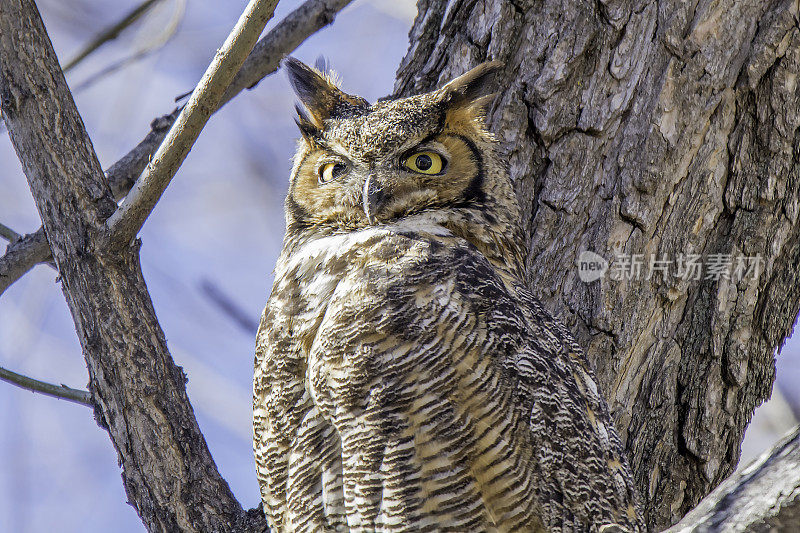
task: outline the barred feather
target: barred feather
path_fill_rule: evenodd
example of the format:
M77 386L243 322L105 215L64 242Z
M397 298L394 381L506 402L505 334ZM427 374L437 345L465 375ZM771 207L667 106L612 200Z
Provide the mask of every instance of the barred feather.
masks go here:
M622 447L585 355L566 329L543 309L523 283L524 245L516 225L520 214L505 170L489 136L466 103L438 93L392 101L330 119L318 140L300 147L287 200L287 236L257 338L254 389L254 445L258 477L269 525L277 531L596 531L613 526L630 531L642 530L636 494ZM447 180L423 182L430 192L409 189L397 180L383 182L389 197L374 223L359 212L364 178L356 169L383 154L391 163L415 142L434 142L450 156ZM316 159L346 153L353 168L341 182L325 188L311 180ZM485 83L485 69L463 83ZM457 80L446 86L472 96Z

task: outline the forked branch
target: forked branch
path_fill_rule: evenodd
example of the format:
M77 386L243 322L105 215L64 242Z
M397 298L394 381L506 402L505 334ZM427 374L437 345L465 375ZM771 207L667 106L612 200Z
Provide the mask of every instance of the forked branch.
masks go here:
M149 531L240 531L250 515L244 512L214 463L185 391L186 377L170 355L141 272L137 247L124 247L114 253L103 247L107 232L106 221L117 208L33 0L4 0L0 17L0 102L12 144L20 159L55 258L86 363L96 414L118 452L127 496Z
M255 45L266 24L273 14L278 0L251 0L239 20L201 79L188 101L149 164L121 205L107 222L113 247L127 246L135 237L187 155L213 112L218 106L225 91Z
M332 23L336 14L353 0L308 0L288 15L259 41L222 97L221 107L244 89L254 87L262 78L276 71L280 60L318 30ZM151 130L141 142L106 171L106 176L115 198L120 201L130 189L145 167L175 121L178 115L176 111L152 121ZM41 228L9 246L6 254L0 258L0 295L12 284L40 262L52 260L43 229Z

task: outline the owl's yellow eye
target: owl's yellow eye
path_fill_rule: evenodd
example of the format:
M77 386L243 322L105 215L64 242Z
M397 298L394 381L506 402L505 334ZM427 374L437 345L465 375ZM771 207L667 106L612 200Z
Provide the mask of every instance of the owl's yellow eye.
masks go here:
M414 172L430 175L438 174L442 171L444 164L443 158L437 153L430 151L420 151L412 154L404 159L402 163L405 168Z
M319 182L322 184L329 182L338 178L345 172L347 166L342 163L336 162L330 162L323 165L319 168Z

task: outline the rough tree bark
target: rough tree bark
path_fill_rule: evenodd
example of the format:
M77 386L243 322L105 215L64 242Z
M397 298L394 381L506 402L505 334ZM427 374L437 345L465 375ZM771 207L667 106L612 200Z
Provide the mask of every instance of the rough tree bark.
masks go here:
M748 531L769 533L784 532L791 533L797 531L800 524L800 427L776 444L774 449L743 469L736 471L667 533L714 533L718 532L733 533Z
M19 156L39 212L86 359L98 423L106 427L119 454L126 494L150 531L230 532L245 521L246 514L217 470L186 395L184 372L172 362L141 273L137 243L111 254L103 246L106 220L118 208L78 113L33 0L4 0L0 14L0 102L13 144Z
M333 22L337 13L353 0L307 0L286 16L279 25L271 30L258 42L223 96L220 107L245 89L252 89L267 75L275 72L281 59L291 52L313 33ZM122 200L147 165L180 113L177 109L171 113L157 118L151 122L151 130L139 144L108 169L106 176L115 199ZM44 261L53 262L44 233L45 229L41 228L35 232L27 235L9 245L5 255L0 257L0 296L13 283L37 264Z
M525 212L524 225L530 239L529 275L533 289L554 312L567 321L588 349L628 447L652 527L663 527L679 519L731 471L738 461L740 439L755 406L769 395L774 374L773 352L787 334L800 305L797 265L800 255L798 171L800 110L796 80L800 59L797 1L746 2L734 0L650 1L419 0L420 13L412 29L410 49L398 72L398 94L427 90L485 59L503 59L507 65L498 85L502 89L489 120L508 151L510 165ZM32 1L4 0L0 18L0 103L37 204L86 357L97 415L118 448L127 493L150 531L259 531L265 526L262 514L244 512L215 468L185 393L183 373L170 358L141 274L136 246L111 255L100 246L105 221L116 207ZM581 250L592 250L611 260L617 253L667 256L716 253L762 257L763 267L755 278L687 281L674 277L581 283L574 263ZM765 465L796 464L797 437L783 448L792 450ZM164 132L160 130L141 154L155 148ZM146 157L120 162L128 170ZM9 266L31 258L4 257ZM736 487L767 477L734 481Z
M490 126L506 147L530 242L528 269L531 287L550 309L567 322L587 348L627 446L651 528L672 525L733 471L738 461L744 431L756 406L769 397L775 371L773 354L787 336L800 306L800 238L799 211L800 99L797 83L800 60L797 1L695 0L691 1L561 0L419 0L419 14L410 33L411 46L398 71L397 94L425 91L486 59L501 59L507 64L499 81L500 95L490 116ZM761 272L740 278L688 280L672 275L644 277L651 255L677 261L681 254L761 256ZM644 254L643 275L638 279L579 281L576 260L585 249L611 260L618 255Z

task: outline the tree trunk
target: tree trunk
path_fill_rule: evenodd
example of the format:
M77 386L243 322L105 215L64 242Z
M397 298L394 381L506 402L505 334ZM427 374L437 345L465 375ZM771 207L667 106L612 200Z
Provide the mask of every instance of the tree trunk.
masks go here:
M171 359L144 282L139 264L138 243L112 255L103 249L105 221L117 207L73 101L33 0L3 0L0 16L0 102L13 145L21 161L40 214L87 364L98 421L107 429L119 454L126 494L150 531L229 532L247 517L218 472L201 433L185 391L185 374Z
M773 353L788 333L800 305L800 246L798 173L800 109L796 80L800 59L797 4L793 1L749 2L730 0L670 2L487 0L420 0L420 13L411 31L411 47L398 72L397 94L425 91L487 58L506 61L490 123L505 148L524 212L523 224L530 241L529 273L531 286L548 307L570 325L592 358L630 455L651 526L660 528L678 520L736 466L742 435L756 405L768 397L774 375ZM37 204L84 351L99 422L107 428L119 453L128 497L150 531L260 531L265 524L261 512L244 513L213 463L185 392L183 373L170 357L141 274L136 245L115 256L103 250L105 220L116 207L32 0L4 0L0 14L0 104ZM681 254L761 257L759 272L727 279L685 279L673 273L646 278L649 256L676 261ZM643 255L643 275L582 282L575 263L582 251L595 251L617 269L631 253ZM20 274L3 270L0 279Z
M504 144L524 213L523 224L530 241L528 272L532 289L576 334L594 364L630 457L651 527L662 528L675 522L732 472L738 461L741 438L755 408L770 395L775 370L773 354L787 336L800 306L800 242L799 209L800 103L796 77L800 68L800 36L796 1L745 2L740 0L650 1L419 0L419 14L410 33L411 46L398 71L397 95L426 91L482 61L499 58L507 64L497 83L501 90L490 116L491 129ZM582 251L596 252L611 264L600 281L582 282L575 264ZM688 279L675 269L696 254L704 264L700 279ZM623 270L633 258L642 260L641 275ZM729 279L707 270L715 264L731 267ZM658 266L671 268L665 276Z

